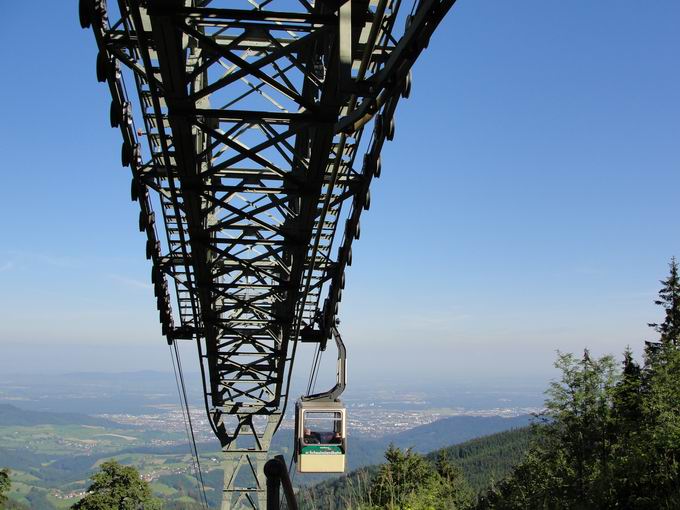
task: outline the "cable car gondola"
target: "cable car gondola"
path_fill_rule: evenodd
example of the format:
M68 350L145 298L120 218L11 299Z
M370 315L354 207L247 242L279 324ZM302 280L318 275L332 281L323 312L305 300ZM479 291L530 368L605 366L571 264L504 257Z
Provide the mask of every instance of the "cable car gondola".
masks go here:
M309 401L299 400L296 405L296 453L298 471L302 473L341 473L345 471L346 463L346 409L341 401L321 400L313 400Z
M337 384L330 391L303 397L297 401L295 413L295 459L299 473L343 473L346 468L347 443L346 418L347 411L339 396L344 390L346 385L346 353L345 348L337 329L333 327L333 335L338 348Z

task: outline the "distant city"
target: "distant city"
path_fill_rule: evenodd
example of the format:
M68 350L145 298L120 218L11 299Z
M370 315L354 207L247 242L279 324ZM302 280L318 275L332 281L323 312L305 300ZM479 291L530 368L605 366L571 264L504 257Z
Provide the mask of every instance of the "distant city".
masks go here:
M380 401L348 405L348 428L351 434L360 435L367 438L378 438L432 423L440 419L452 416L488 416L511 417L539 413L541 407L501 407L485 409L469 409L459 408L443 409L399 410L382 406ZM184 432L185 422L180 408L169 406L158 406L157 412L142 414L110 414L104 413L96 416L126 425L130 425L150 430L162 430L168 432ZM210 441L215 439L203 407L190 407L192 421L197 441ZM281 425L281 429L293 429L294 425L293 417L287 415ZM157 446L176 444L171 440L154 439L150 444Z
M12 403L26 409L75 412L96 416L123 425L168 433L185 434L185 423L171 375L159 372L139 372L131 374L67 374L39 379L29 376L5 376L0 379L0 402ZM487 416L510 417L539 413L542 408L544 387L537 383L511 386L503 384L488 383L481 388L469 389L473 385L445 388L437 385L418 391L377 386L348 390L345 400L348 410L348 426L350 434L367 438L376 438L401 432L451 416ZM215 441L203 406L199 386L190 387L191 417L197 441ZM151 438L149 445L162 446L176 444L175 439L164 437ZM284 429L293 429L292 405L280 425Z

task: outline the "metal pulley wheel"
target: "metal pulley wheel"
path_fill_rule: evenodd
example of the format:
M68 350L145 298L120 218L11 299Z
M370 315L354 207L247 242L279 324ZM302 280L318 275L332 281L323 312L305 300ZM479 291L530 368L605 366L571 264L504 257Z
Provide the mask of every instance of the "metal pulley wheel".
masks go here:
M100 51L97 55L96 62L96 74L98 82L105 82L107 77L107 71L108 57L104 51Z
M139 186L136 180L133 178L131 181L130 195L133 202L136 202L139 198Z
M412 74L410 70L409 71L404 81L404 86L401 93L402 97L406 99L406 98L410 97L412 82Z
M120 108L116 101L112 101L110 105L110 124L113 129L119 126L121 121L121 115Z
M94 0L79 0L79 19L81 27L85 29L91 26L94 13Z
M127 167L134 163L134 165L138 165L141 158L141 154L139 144L135 144L132 148L127 142L123 142L121 150L121 160L122 166Z
M104 0L79 0L79 20L82 28L89 28L93 23L95 14L99 14L103 18L105 18L107 14L106 9L106 4Z
M386 135L386 139L390 141L394 140L395 127L395 123L394 118L391 118L388 124Z
M156 252L156 248L157 242L155 242L151 239L147 239L145 253L147 260L151 260Z
M145 213L144 211L140 211L139 218L139 231L144 232L148 227L152 227L155 221L155 216L153 212L149 213Z
M121 164L125 167L129 166L132 159L132 148L127 142L123 142L121 149Z

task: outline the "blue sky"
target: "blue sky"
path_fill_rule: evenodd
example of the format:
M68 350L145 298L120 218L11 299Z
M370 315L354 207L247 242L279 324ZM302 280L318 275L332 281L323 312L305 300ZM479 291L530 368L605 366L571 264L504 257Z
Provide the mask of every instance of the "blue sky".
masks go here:
M373 184L371 209L362 219L362 237L356 244L341 308L342 327L349 350L351 374L358 380L391 379L443 380L454 377L548 377L556 349L620 353L627 344L637 348L652 334L645 324L660 317L652 302L671 255L680 255L677 202L680 185L680 69L678 65L680 4L673 1L523 1L459 0L415 68L412 97L398 106L395 141L385 146L382 178ZM95 79L95 46L92 34L79 28L75 2L4 2L0 8L5 23L0 40L5 49L0 109L0 208L4 222L0 253L0 371L168 369L169 360L157 320L142 235L137 232L137 205L129 201L129 170L119 167L120 134L108 127L109 94ZM27 18L33 35L26 37Z

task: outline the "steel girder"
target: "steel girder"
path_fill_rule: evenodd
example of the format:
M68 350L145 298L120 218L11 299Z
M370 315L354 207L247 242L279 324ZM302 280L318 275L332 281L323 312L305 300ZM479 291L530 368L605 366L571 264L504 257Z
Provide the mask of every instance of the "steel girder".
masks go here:
M183 338L197 340L205 386L206 410L226 455L223 507L263 507L265 487L262 471L269 445L288 397L288 383L298 340L320 342L323 349L334 328L353 239L360 237L359 216L370 204L369 185L380 173L380 150L394 134L393 116L399 98L410 91L410 68L455 0L418 0L399 38L393 29L401 0L315 0L266 0L258 5L252 0L240 10L231 2L187 0L121 0L110 10L104 0L81 0L81 25L92 26L98 46L97 77L111 89L111 125L122 131L122 164L132 169L132 198L140 203L139 229L147 234L146 256L153 262L152 277L163 333L170 342ZM125 80L135 86L137 101L131 101Z

